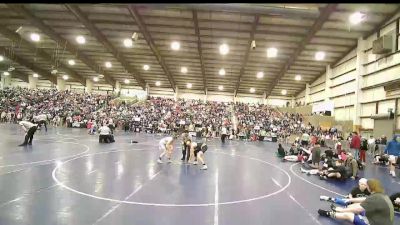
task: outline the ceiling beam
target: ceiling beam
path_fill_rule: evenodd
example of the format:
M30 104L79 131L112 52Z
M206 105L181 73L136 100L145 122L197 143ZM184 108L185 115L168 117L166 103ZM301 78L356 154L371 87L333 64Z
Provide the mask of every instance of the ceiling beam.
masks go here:
M318 13L318 8L314 6L314 9L286 8L282 5L281 7L273 6L267 6L258 4L194 4L137 4L138 7L144 7L164 9L186 9L208 11L221 11L227 13L237 13L254 15L255 14L270 16L281 17L286 17L300 19L313 19L317 17Z
M25 82L28 83L29 83L28 74L17 69L13 69L15 70L11 72L11 76L12 78L16 78L20 79ZM0 67L0 71L7 71L9 67L5 65L1 66Z
M201 42L200 35L200 31L198 21L197 12L198 11L194 10L192 12L194 24L196 37L197 37L197 44L201 69L202 74L203 78L204 94L208 93L207 92L207 80L205 72L203 58Z
M97 28L95 26L80 9L78 5L66 4L65 7L89 30L91 34L92 35L111 53L124 68L128 73L132 74L139 85L141 87L145 90L146 83L141 76L139 72L134 68L130 66L128 62L124 59L123 53L119 52L107 39L105 35L103 35L101 31Z
M147 29L143 20L138 11L136 7L132 5L128 5L128 9L131 15L134 19L136 24L138 25L140 31L143 35L147 43L156 57L159 63L167 77L174 92L176 91L176 85L174 79L169 71L167 66L164 60L158 50L150 34Z
M80 50L74 46L61 36L55 32L52 28L42 22L42 20L38 18L32 13L22 5L10 4L9 3L8 7L26 18L28 21L51 39L60 44L65 46L67 51L74 55L91 69L97 73L104 75L104 78L108 84L115 88L115 82L113 78L108 73L104 71L100 71L99 66L97 66L95 62L91 60ZM63 70L68 69L70 72L65 71L71 75L72 70L64 66ZM82 76L81 79L85 79ZM75 72L72 73L76 74ZM84 85L85 87L85 82Z
M398 8L392 12L393 13L388 14L386 18L380 23L371 31L367 32L367 34L363 35L363 39L365 40L367 38L380 30L385 24L389 23L394 16L400 11L400 7L396 7ZM334 62L329 65L332 67L333 67L337 64L345 57L349 54L355 49L357 48L358 43L357 43L347 51L340 57ZM323 72L310 82L310 84L314 83L319 77L323 75L326 71L323 71ZM296 96L304 90L305 89L302 89L295 93L295 97ZM395 18L398 19L400 18Z
M245 68L249 58L249 56L251 49L251 44L254 39L254 35L256 31L257 27L259 23L260 17L259 15L255 15L250 34L250 38L248 42L247 48L244 59L243 59L238 80L236 83L235 90L235 98L237 94L237 90L239 90L241 79L242 81L242 77L245 72Z
M294 64L296 59L301 53L305 48L306 45L310 43L311 40L315 35L322 27L325 22L329 20L330 15L335 11L338 5L339 4L329 4L324 8L322 9L319 16L315 21L311 28L309 34L308 32L305 38L304 38L299 47L296 51L289 59L285 66L284 66L272 85L267 88L266 93L266 98L270 95L272 91L279 82L279 81L285 74L290 68L292 64Z
M55 84L57 84L57 78L53 75L52 75L47 71L35 65L37 64L30 62L14 54L11 54L10 49L0 46L0 52L4 52L4 56L5 56L10 60L18 64L31 70L36 73L37 73L44 78L48 79L51 82Z
M33 53L37 56L49 62L53 61L52 56L47 53L33 44L25 40L17 33L9 30L3 27L0 27L0 33L5 37L16 43L20 44L19 45L27 48ZM84 86L86 85L86 80L81 76L74 71L70 69L65 65L61 62L59 68L60 69L71 76L71 77L75 79ZM44 75L43 72L48 73L41 69L39 70L43 71L38 74ZM49 77L54 77L50 75L50 76L46 77L49 79Z

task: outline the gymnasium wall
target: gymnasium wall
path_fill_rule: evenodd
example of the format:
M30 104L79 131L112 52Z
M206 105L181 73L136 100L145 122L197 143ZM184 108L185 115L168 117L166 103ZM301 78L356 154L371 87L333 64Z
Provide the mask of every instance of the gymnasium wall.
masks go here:
M378 34L376 33L368 37L360 46L360 40L358 46L335 65L329 69L315 81L309 85L310 89L309 103L314 104L322 101L333 100L335 108L333 115L337 121L347 121L352 120L355 125L360 125L362 129L374 129L374 122L369 116L379 113L387 113L388 108L396 109L396 98L400 98L400 94L396 96L386 96L384 85L391 82L400 80L400 47L399 43L392 53L385 55L380 55L372 54L372 42L377 39ZM393 37L396 37L398 43L400 39L399 28L399 13L394 17L390 21L387 26L382 27L379 32L381 36L392 32ZM307 101L306 89L296 96L296 101ZM398 117L396 123L396 129L400 130L400 118ZM358 84L360 88L359 93L359 105L357 106L357 98ZM400 115L399 102L397 105L397 114ZM397 45L394 38L393 46ZM357 112L356 107L360 107Z

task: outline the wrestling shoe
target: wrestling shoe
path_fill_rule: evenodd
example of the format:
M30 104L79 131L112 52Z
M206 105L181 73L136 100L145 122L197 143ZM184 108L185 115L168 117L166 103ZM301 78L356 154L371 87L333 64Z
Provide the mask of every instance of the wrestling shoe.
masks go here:
M203 167L199 169L203 170L207 170L208 166L207 168L207 165L203 165Z
M327 196L320 196L320 200L325 201L333 202L332 198Z
M318 212L319 215L322 216L326 217L330 217L330 212L325 210L319 209Z
M20 146L26 146L28 144L19 144L21 145L17 145Z
M163 163L161 159L158 159L157 162L158 163L162 164Z
M330 208L333 210L331 211L336 211L336 205L332 204L331 203Z
M194 160L193 165L197 165L198 163L199 162L195 161Z

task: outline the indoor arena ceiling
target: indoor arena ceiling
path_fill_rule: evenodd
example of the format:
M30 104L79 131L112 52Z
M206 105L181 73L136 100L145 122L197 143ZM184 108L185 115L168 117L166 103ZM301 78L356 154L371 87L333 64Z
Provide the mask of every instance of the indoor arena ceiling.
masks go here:
M10 75L27 81L27 75L38 73L41 79L47 79L56 82L56 76L68 75L70 80L85 84L85 79L92 79L100 76L99 83L114 85L116 80L125 85L126 78L130 81L129 86L140 86L144 89L147 83L151 88L188 89L187 84L192 83L191 90L204 91L221 91L233 93L250 93L250 88L254 88L254 94L282 95L282 90L287 90L287 95L292 96L304 89L306 83L312 82L325 71L326 65L335 63L342 58L357 45L357 38L370 35L399 11L399 4L159 4L70 4L0 4L0 55L4 56L4 60L0 63L0 70L5 71L12 65L15 69ZM349 23L349 16L358 11L366 15L365 20L355 26ZM277 57L267 57L267 48L277 48ZM319 61L314 58L317 51L325 51L325 58ZM220 54L221 44L228 44L229 52L225 55ZM173 50L171 44L174 40L180 43L180 50ZM76 38L80 35L85 38L85 44L79 44ZM106 62L112 63L110 69L105 66ZM222 67L225 71L225 75L219 75ZM256 44L255 49L251 48L253 39ZM300 75L302 80L296 80L295 75ZM32 37L32 33L38 34L40 38ZM124 46L130 44L133 38L132 48ZM131 37L136 31L137 39ZM57 74L50 73L57 68Z

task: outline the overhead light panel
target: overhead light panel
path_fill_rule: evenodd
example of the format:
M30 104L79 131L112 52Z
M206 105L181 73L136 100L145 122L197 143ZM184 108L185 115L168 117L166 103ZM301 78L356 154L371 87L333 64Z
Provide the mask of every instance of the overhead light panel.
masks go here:
M77 36L76 39L77 43L80 44L85 44L86 42L86 41L85 37L84 37L80 35L81 36Z
M99 78L98 77L94 77L93 80L94 82L98 82L99 80Z
M127 79L125 79L124 82L125 84L129 84L131 82Z
M40 76L36 73L34 73L33 76L34 78L38 78Z
M256 76L259 80L260 79L264 77L264 73L262 72L258 72Z
M187 67L181 67L181 73L182 73L186 74L188 71Z
M145 65L144 64L143 69L147 71L147 69L148 71L150 67L149 66L149 65Z
M6 71L4 72L3 73L4 76L9 76L11 74L7 71Z
M40 40L40 35L36 33L31 33L30 37L32 41L37 42L41 41Z
M219 85L218 88L221 92L224 88L222 85Z
M271 47L273 48L268 48L267 51L267 57L270 58L277 57L278 49L276 48Z
M173 41L171 44L171 49L175 51L178 51L180 48L180 43L176 41Z
M128 38L129 39L124 39L123 43L125 47L130 48L133 46L133 40Z
M11 66L8 68L8 72L11 72L15 70L15 67Z
M186 87L187 85L187 88L192 88L192 84L191 83L187 83Z
M224 68L223 68L219 70L219 75L224 76L226 73Z
M282 90L281 93L282 95L286 95L287 93L287 91L286 90Z
M73 60L68 60L68 64L72 66L75 65L75 61Z
M221 44L219 48L219 51L221 55L227 55L229 52L229 46L226 44Z
M4 61L4 57L0 55L0 62L3 61Z
M253 93L255 92L255 88L250 88L250 92Z
M161 84L161 82L160 81L156 81L155 85L158 86L162 85Z
M69 78L69 76L67 75L63 75L63 77L61 77L65 80L68 80Z
M316 51L315 58L318 62L319 61L320 61L324 60L325 56L325 52L321 51L317 52Z
M131 39L134 41L137 41L138 39L138 33L134 32L132 35Z
M112 66L111 62L105 62L105 67L107 68L111 68Z
M356 25L360 23L364 20L366 19L366 14L364 14L360 12L356 12L354 13L349 16L349 20L351 24Z
M302 79L301 75L296 75L295 78L296 81L300 81Z

